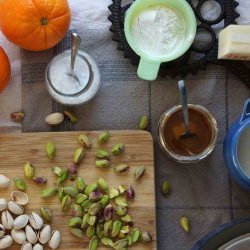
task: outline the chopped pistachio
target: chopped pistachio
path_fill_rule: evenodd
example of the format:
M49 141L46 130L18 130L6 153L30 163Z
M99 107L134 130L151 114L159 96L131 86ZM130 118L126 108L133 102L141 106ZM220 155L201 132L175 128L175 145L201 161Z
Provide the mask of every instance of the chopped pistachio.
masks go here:
M33 177L33 181L37 184L46 184L47 182L47 178L45 177Z
M64 189L62 186L58 191L58 195L60 202L62 201L65 195L64 190Z
M127 199L132 200L135 198L135 192L132 186L132 185L129 184L128 189L127 187L126 193Z
M94 201L95 202L100 200L103 196L103 194L99 191L94 191L89 194L89 199L90 201Z
M126 192L127 186L125 185L120 185L118 189L119 189L120 194L122 194Z
M103 237L104 233L103 229L104 225L99 223L100 222L98 218L98 222L96 226L96 236L100 239Z
M104 131L103 133L99 135L98 139L98 143L101 144L102 144L108 141L110 137L110 135L108 131Z
M124 150L125 146L124 148L124 144L120 143L118 144L117 144L113 147L111 151L114 156L118 156L121 155L121 154Z
M56 183L57 181L58 186L59 185L63 183L68 179L69 175L68 170L66 170L62 169L62 170L59 177L58 176Z
M22 112L15 112L11 113L11 120L17 122L22 121L25 116L26 115Z
M85 212L87 212L92 204L92 202L88 200L86 200L82 202L81 205L81 206Z
M131 246L133 243L132 236L130 235L128 235L125 237L128 241L128 246Z

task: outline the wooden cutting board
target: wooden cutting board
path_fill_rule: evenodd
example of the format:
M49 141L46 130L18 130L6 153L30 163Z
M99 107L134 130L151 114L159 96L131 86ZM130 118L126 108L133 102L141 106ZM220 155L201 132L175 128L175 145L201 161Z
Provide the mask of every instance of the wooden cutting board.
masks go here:
M121 184L132 184L136 193L136 197L134 201L130 202L129 214L132 216L135 226L144 231L149 231L153 236L153 242L145 244L139 243L128 249L144 250L149 249L156 249L156 228L155 205L154 163L152 136L148 133L143 131L110 131L111 136L108 143L100 147L97 142L97 138L100 132L70 132L14 134L0 134L0 174L3 174L12 179L17 176L24 178L27 182L28 187L26 192L29 196L30 202L26 208L26 212L35 211L39 213L40 206L44 206L52 209L54 214L52 227L61 231L62 238L62 242L59 249L72 250L88 249L88 240L85 236L82 240L70 234L67 224L70 217L65 213L61 212L59 201L57 197L53 197L45 200L39 197L41 190L45 187L51 187L56 179L50 168L56 165L66 167L68 163L72 162L74 150L79 147L77 140L78 135L85 133L92 139L92 148L87 151L85 158L79 167L79 176L82 176L87 184L95 181L98 177L102 177L108 182L109 186L117 188ZM101 148L110 150L117 143L125 143L125 152L120 156L111 158L112 165L119 163L127 163L130 167L129 171L121 174L114 173L112 167L107 169L99 169L94 166L95 153L98 148ZM48 177L48 182L46 185L38 185L25 178L23 171L23 166L26 161L30 161L36 168L36 175ZM45 145L49 141L53 141L56 145L58 151L54 160L48 159L45 152ZM133 177L133 171L136 167L142 165L146 166L146 173L139 181L135 181ZM0 190L0 198L10 199L10 194L15 188L13 182L8 190ZM20 249L20 246L14 244L11 249ZM74 185L69 180L67 185ZM97 249L106 249L104 246ZM44 249L50 249L47 245Z

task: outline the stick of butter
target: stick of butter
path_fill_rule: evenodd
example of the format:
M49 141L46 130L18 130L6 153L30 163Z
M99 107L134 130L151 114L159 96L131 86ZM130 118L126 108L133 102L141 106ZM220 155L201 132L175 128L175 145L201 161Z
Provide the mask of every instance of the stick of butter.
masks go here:
M218 59L235 60L241 60L250 61L250 25L229 25L229 26L222 30L219 34L219 42L218 55Z

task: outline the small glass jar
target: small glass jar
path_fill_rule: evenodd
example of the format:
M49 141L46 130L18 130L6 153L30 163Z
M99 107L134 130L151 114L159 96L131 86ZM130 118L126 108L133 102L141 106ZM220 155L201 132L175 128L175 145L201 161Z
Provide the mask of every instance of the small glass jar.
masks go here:
M45 75L47 89L52 97L54 99L58 102L65 105L79 105L87 102L93 98L97 93L99 89L100 85L100 73L97 65L93 59L86 53L80 50L78 52L75 63L74 72L72 72L71 67L71 51L67 50L53 58L47 67Z
M177 154L172 150L170 148L167 144L166 141L164 134L164 129L170 117L175 113L181 110L182 106L181 105L172 107L163 114L159 120L157 134L158 142L164 154L165 155L170 158L177 162L184 163L193 163L198 162L210 155L214 148L216 144L218 131L216 119L213 116L208 110L203 107L199 105L189 104L187 108L196 110L202 114L207 120L208 124L210 125L211 131L211 139L208 145L208 146L205 147L203 151L197 154L193 155L186 156Z

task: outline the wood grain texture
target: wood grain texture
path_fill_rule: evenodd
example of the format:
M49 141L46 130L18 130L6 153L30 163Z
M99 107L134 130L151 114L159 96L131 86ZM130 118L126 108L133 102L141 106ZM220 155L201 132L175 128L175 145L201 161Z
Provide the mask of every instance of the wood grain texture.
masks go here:
M40 207L43 206L51 208L54 215L52 227L60 230L62 237L62 242L59 249L72 250L88 249L88 244L89 240L85 237L81 239L76 238L69 232L67 223L69 216L65 213L61 212L60 205L57 197L46 199L40 198L40 193L43 188L52 186L55 181L55 177L51 171L51 168L56 165L66 167L68 163L72 162L74 150L80 145L77 142L77 136L83 133L87 134L92 140L92 148L87 150L85 158L79 166L79 176L83 177L86 183L94 182L98 177L102 177L108 182L109 186L117 188L121 184L132 184L136 192L136 197L134 201L130 202L129 212L132 217L136 227L143 231L148 231L152 233L154 242L147 244L140 243L128 249L145 250L156 249L156 228L155 205L154 161L152 136L148 133L143 131L110 131L111 136L108 143L100 147L97 142L97 138L100 132L68 132L46 133L10 134L0 134L0 174L4 174L11 179L17 176L23 177L27 182L28 187L27 192L31 201L26 208L26 212L33 211L39 212ZM125 152L120 156L111 158L111 167L107 169L99 169L95 167L94 162L96 149L101 148L110 150L115 143L125 143ZM26 161L30 161L36 168L36 176L44 176L48 178L48 183L45 185L38 185L25 178L23 171L23 166ZM48 141L52 141L56 144L57 152L55 159L51 160L47 158L45 151L45 145ZM135 181L133 177L133 171L136 167L142 165L146 166L146 173L139 181ZM112 166L118 163L127 163L130 167L128 172L120 174L114 173ZM15 188L13 182L8 190L0 190L0 197L10 199L10 194ZM20 246L14 245L10 249L20 249ZM68 181L67 185L74 185L74 182ZM97 249L106 249L104 246ZM46 245L45 249L49 249Z

